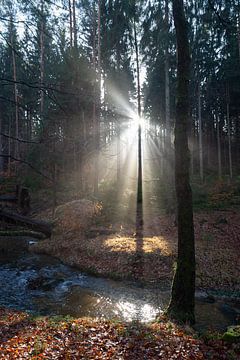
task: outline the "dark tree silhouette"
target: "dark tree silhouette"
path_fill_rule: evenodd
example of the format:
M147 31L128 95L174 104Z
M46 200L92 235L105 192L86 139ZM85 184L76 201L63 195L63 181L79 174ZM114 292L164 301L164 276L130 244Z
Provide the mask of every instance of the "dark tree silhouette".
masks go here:
M189 119L189 90L190 68L190 56L188 38L187 23L184 12L183 0L174 0L173 4L174 22L176 30L177 44L177 97L176 112L175 135L175 182L177 199L178 235L178 253L177 266L173 282L171 300L168 309L168 314L178 320L186 322L187 321L193 323L195 319L194 314L195 273L194 227L193 222L192 197L189 175L189 159L188 138L187 134Z

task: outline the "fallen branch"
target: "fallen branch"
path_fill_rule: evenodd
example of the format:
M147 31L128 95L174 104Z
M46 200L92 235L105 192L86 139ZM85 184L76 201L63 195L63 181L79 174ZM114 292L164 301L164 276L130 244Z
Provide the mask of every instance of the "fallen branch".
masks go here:
M0 230L0 236L7 237L11 236L12 237L30 237L36 239L44 239L46 238L45 234L39 232L28 230Z
M25 216L17 214L18 213L13 213L6 211L0 210L0 220L2 220L8 223L9 223L17 225L25 226L37 232L42 233L46 235L46 237L51 237L52 229L52 224L44 221L29 218Z

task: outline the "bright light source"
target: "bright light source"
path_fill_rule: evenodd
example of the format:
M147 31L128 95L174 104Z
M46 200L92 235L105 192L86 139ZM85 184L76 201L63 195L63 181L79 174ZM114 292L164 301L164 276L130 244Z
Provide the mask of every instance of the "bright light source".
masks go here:
M133 124L139 126L139 124L142 128L144 124L144 122L143 118L138 115L138 114L134 112L134 113L131 114L131 118L133 119Z

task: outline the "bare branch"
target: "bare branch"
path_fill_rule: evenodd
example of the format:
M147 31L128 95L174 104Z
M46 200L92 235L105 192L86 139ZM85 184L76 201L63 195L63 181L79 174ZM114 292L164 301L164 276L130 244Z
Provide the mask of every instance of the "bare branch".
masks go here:
M40 144L41 142L42 141L38 142L27 140L21 139L8 135L4 133L0 132L0 135L5 137L8 138L12 139L19 142L31 144Z
M231 25L231 21L225 19L221 16L219 12L215 7L212 1L213 0L208 0L209 6L217 16L220 22L221 24L222 22L222 25L226 26L227 24L227 26Z
M1 157L13 160L17 162L19 162L26 165L32 169L32 170L48 180L52 183L54 182L53 179L44 174L33 166L33 165L26 161L21 159L16 158L13 156L12 155L0 154L0 158Z

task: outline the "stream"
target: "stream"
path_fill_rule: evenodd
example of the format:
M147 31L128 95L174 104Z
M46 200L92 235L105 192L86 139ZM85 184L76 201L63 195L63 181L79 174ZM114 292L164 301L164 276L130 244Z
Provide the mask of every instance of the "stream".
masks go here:
M65 265L56 259L49 256L34 254L27 251L33 239L17 237L13 238L7 237L0 237L0 306L22 310L44 315L68 315L80 317L86 316L110 319L114 318L129 321L135 320L143 322L151 321L163 311L169 300L170 292L152 288L143 287L132 282L120 282L87 275L78 270ZM229 325L236 324L236 320L240 315L240 301L218 300L212 301L203 294L197 294L196 301L196 328L201 331L210 328L222 330Z

